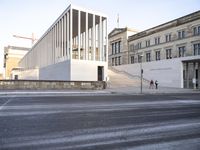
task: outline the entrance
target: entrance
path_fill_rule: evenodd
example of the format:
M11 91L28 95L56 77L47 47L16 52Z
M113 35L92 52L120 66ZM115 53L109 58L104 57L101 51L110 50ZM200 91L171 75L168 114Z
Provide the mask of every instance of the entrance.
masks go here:
M98 77L98 81L103 81L103 71L104 67L102 66L98 66L98 73L97 71Z
M200 89L200 61L198 60L186 60L188 61L184 61L183 64L183 74L184 88L196 89Z

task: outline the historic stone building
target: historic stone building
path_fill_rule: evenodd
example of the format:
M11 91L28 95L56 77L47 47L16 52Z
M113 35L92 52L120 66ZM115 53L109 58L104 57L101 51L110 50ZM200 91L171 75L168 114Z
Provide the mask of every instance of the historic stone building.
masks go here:
M128 42L129 50L128 57L129 57L127 65L115 67L117 69L125 71L133 75L140 75L140 70L143 69L144 71L144 78L151 80L158 80L161 86L193 88L200 88L199 84L200 82L200 11L198 11L193 13L160 25L133 35L128 37Z
M127 28L116 28L111 31L108 36L109 40L108 47L109 51L108 49L109 54L108 52L109 57L108 62L110 66L115 66L124 64L128 64L129 60L128 47L128 38L129 36L134 34L138 32L137 30L132 29L125 27Z
M4 47L4 62L5 76L4 74L6 80L7 79L13 79L12 72L13 69L16 70L19 68L18 64L19 62L30 49L30 48L21 47L13 46L6 46L8 47ZM17 76L16 77L17 79Z
M33 75L35 79L46 80L57 80L80 81L92 81L105 80L107 75L107 17L102 13L72 5L70 5L59 17L50 27L45 33L19 63L24 70L21 74L20 78L25 79L33 79Z

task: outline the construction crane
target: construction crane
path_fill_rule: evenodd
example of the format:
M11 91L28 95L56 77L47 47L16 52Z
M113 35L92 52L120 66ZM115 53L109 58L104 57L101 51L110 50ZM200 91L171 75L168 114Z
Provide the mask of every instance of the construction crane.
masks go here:
M32 41L32 46L36 40L37 40L34 35L34 33L32 33L32 37L28 37L16 35L13 35L13 37L18 38L27 39Z

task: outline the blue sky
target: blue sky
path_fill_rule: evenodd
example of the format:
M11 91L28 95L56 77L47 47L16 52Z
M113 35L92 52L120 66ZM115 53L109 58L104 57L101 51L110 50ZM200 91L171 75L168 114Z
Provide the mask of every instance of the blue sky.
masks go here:
M117 14L119 14L120 22L120 27L128 27L140 30L144 30L158 25L169 21L188 14L196 11L200 10L200 0L0 0L0 66L0 72L2 72L3 60L3 50L4 46L10 45L23 46L31 46L31 41L22 39L17 39L11 36L14 34L25 36L31 36L33 31L38 39L49 27L57 18L67 7L70 3L81 6L87 8L99 11L108 15L108 31L110 32L113 28L117 27Z

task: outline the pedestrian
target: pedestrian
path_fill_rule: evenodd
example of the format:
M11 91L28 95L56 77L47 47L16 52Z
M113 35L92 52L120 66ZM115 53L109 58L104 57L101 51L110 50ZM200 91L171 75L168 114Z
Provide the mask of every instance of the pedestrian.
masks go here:
M149 88L152 89L153 89L154 81L152 80L151 79Z
M158 81L156 79L155 84L157 90L158 88Z
M106 78L106 87L108 87L109 89L110 85L110 79L108 75Z

